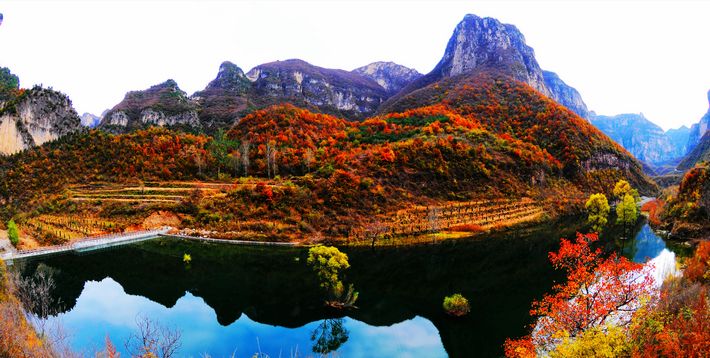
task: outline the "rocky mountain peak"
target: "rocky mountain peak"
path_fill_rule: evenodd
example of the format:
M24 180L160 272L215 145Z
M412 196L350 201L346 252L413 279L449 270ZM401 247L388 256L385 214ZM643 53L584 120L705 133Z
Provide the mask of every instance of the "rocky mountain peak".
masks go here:
M550 92L545 85L542 71L535 58L534 50L526 44L524 36L515 26L503 23L493 18L482 18L469 13L456 27L448 43L443 57L434 70L441 77L450 77L487 67L505 72L516 79L528 84L542 93L549 96Z
M93 128L97 126L100 122L102 118L98 116L91 113L85 112L80 116L81 122L82 125L89 128Z
M118 133L130 130L143 128L152 125L178 127L183 126L198 129L201 125L198 119L196 103L187 97L187 95L173 79L168 80L145 90L128 92L122 101L105 114L100 122L99 127L110 132Z
M422 76L418 71L392 62L387 62L382 61L371 63L365 66L354 69L352 72L369 78L376 82L391 94L394 94L398 92L408 84Z
M243 93L247 91L250 88L251 84L242 69L233 63L225 60L220 66L217 77L207 85L206 90L215 89L220 89L232 92Z
M72 105L71 100L64 94L53 90L36 86L32 88L9 93L9 97L0 102L0 154L12 154L34 146L39 145L80 129L80 119Z

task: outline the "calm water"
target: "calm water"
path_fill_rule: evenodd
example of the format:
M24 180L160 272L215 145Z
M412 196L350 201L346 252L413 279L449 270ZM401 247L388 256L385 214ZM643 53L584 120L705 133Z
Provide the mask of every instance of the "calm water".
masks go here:
M521 232L510 232L490 237L400 248L346 249L352 266L345 279L353 283L360 294L356 311L333 311L322 306L323 297L313 274L305 264L307 253L304 249L245 247L159 239L117 249L78 256L66 255L18 265L28 275L39 269L51 272L57 284L55 295L61 299L63 312L55 318L71 333L71 345L76 351L87 353L102 346L106 335L125 353L123 342L136 328L136 317L146 317L182 331L182 345L178 356L197 357L207 353L214 357L250 357L258 351L273 357L317 356L316 352L333 350L341 357L479 357L501 356L504 338L524 335L531 320L528 314L531 301L540 297L561 276L548 265L547 252L556 249L560 237L573 237L580 225L572 222L550 224ZM621 243L624 254L638 261L655 257L666 247L664 242L643 224L634 240ZM473 310L467 317L456 319L448 317L441 308L443 297L457 291L469 298ZM183 253L190 253L194 261L187 267L182 261Z

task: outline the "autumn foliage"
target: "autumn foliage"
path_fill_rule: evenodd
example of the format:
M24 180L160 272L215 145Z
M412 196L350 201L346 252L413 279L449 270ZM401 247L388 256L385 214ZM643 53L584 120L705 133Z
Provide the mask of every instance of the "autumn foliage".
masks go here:
M531 339L534 346L549 350L561 342L561 337L576 337L591 328L603 326L611 321L624 325L631 321L631 312L639 308L642 299L651 296L652 278L646 273L642 264L634 263L615 254L603 257L601 249L592 247L598 239L596 234L578 234L574 241L562 239L559 251L548 254L553 267L566 271L566 282L555 285L551 294L546 294L541 300L533 302L531 314L539 317L531 338L525 338L521 341L509 341L507 351L516 351L513 347L519 350L529 345L525 341Z

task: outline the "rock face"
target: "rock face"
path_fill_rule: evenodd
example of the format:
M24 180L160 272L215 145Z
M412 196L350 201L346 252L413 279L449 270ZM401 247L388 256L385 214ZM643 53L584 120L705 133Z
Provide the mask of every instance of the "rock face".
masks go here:
M688 144L690 133L690 128L683 126L679 127L681 128L667 130L665 134L669 140L672 147L676 148L677 153L681 153L685 154L689 153Z
M91 113L83 113L80 117L82 125L89 128L93 128L97 126L100 122L102 118Z
M697 164L703 162L710 163L710 131L706 131L704 135L700 140L695 146L692 151L685 156L676 169L684 171L693 168Z
M392 103L397 101L403 96L443 79L483 71L495 71L527 84L546 96L565 106L582 117L588 119L590 114L579 93L560 79L555 73L543 71L536 60L533 49L526 44L523 34L514 25L504 24L493 18L482 18L468 13L456 27L447 45L444 55L434 70L409 84L398 94L389 99L379 111L386 112Z
M685 155L686 151L685 145L675 145L670 136L665 133L661 128L644 117L643 114L621 114L614 116L608 116L596 115L591 118L591 123L630 152L637 158L643 161L655 164L660 164L663 162L679 158ZM683 140L675 139L676 144Z
M362 119L374 113L378 107L388 96L387 91L372 79L353 73L342 70L327 69L315 66L301 60L294 59L283 61L278 61L260 65L247 72L247 77L252 81L255 94L254 102L261 106L265 106L287 101L299 106L311 107L323 112L338 115L350 119Z
M11 154L58 138L64 135L80 129L80 120L68 97L59 92L37 86L27 90L20 90L18 78L11 74L8 69L4 68L0 70L0 154Z
M397 93L410 83L422 76L418 71L392 62L375 62L356 69L352 71L352 72L371 79L378 83L382 87L385 89L390 96Z
M544 82L551 94L551 98L573 111L581 117L590 120L590 113L586 105L578 91L574 88L568 85L563 81L559 77L556 73L548 71L543 71Z
M692 151L695 147L700 141L700 140L710 128L710 108L707 113L703 116L699 122L695 124L691 127L688 142L688 150ZM710 91L708 91L708 100L710 104Z
M99 124L99 128L114 133L119 133L154 126L183 127L193 129L201 127L197 112L197 104L187 97L186 93L180 89L175 81L169 80L161 84L153 86L146 90L129 92L121 102L106 113Z
M448 43L442 59L430 73L415 81L403 90L403 95L443 79L482 70L494 70L499 71L519 81L526 83L547 96L552 96L545 84L542 71L534 56L534 50L526 45L524 37L516 27L508 24L504 24L493 18L482 18L468 13L456 27Z
M190 98L197 103L199 108L198 112L200 121L204 129L209 132L228 127L248 109L250 103L249 98L252 94L252 83L238 66L228 61L226 61L221 64L216 78L208 84L206 88L202 91L197 92Z

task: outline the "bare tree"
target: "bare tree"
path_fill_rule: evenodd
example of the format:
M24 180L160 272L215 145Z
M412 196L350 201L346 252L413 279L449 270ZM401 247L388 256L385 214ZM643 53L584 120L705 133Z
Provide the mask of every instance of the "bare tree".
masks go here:
M58 314L61 312L61 300L52 296L53 292L56 286L55 282L51 274L41 270L37 270L33 276L23 276L18 272L15 273L13 278L14 286L14 294L20 301L25 311L27 318L33 325L38 332L40 338L48 338L50 332L48 326L49 318Z
M249 160L250 142L246 139L241 142L240 151L243 169L244 171L244 176L248 176Z
M310 172L312 166L315 162L315 155L312 149L308 147L304 153L303 159L305 167L307 172Z
M171 329L161 325L146 317L140 316L136 317L138 331L131 334L125 343L126 351L133 357L147 357L168 358L173 357L181 346L182 331L175 329Z
M276 157L277 153L276 148L276 143L273 141L268 141L266 145L267 172L267 177L271 178L276 176L277 169L276 162Z

